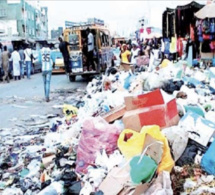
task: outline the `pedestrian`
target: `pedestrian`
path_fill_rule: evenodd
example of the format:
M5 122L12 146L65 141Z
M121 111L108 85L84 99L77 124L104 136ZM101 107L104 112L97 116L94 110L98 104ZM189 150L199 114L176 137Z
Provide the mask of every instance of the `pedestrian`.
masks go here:
M87 37L88 52L87 55L87 70L90 71L95 70L95 66L93 60L94 52L93 54L94 48L94 37L90 29L88 28L86 29Z
M21 60L19 52L16 50L18 50L17 47L14 47L14 51L12 53L11 57L13 64L13 76L15 80L21 79L20 68L20 62Z
M10 80L9 75L9 62L10 54L8 50L7 51L7 46L4 46L4 50L2 54L2 64L4 72L3 82L5 82L6 78L7 80L8 84Z
M19 49L20 61L20 75L23 79L24 77L24 64L25 56L22 44Z
M134 65L136 65L136 58L139 56L140 50L138 47L138 43L135 41L132 42L131 57L131 63Z
M53 61L53 56L50 49L47 44L44 44L44 46L41 51L42 59L42 73L44 84L44 89L46 102L49 102L50 100L49 96L50 90L50 86L52 71L53 63L54 59Z
M24 51L25 57L26 71L27 78L30 79L32 65L31 61L32 51L30 45L27 45L27 47Z
M120 56L122 64L123 63L129 63L130 61L131 52L127 49L127 45L125 44L122 45L122 50Z
M69 43L65 41L62 41L64 40L60 37L57 39L60 41L59 48L63 56L64 60L64 64L66 73L70 73L71 72L70 63L70 57L68 49Z

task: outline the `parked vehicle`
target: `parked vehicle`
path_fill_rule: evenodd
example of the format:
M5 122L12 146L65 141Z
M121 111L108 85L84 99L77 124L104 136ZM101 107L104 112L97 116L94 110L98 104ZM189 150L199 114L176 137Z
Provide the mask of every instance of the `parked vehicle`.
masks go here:
M64 62L62 54L59 50L60 49L54 49L56 50L52 50L52 53L54 57L54 66L52 72L53 73L65 73Z
M108 66L109 68L112 64L112 57L113 55L111 45L110 33L108 29L103 25L101 23L97 25L95 21L91 22L92 23L82 25L80 24L65 30L63 34L64 34L64 40L68 42L69 42L70 45L68 49L69 49L70 58L71 58L70 64L72 71L69 75L70 80L71 82L75 81L77 75L81 75L83 77L89 77L93 75L100 74L100 73L105 71ZM87 52L84 48L84 44L86 44L87 36L86 31L87 27L89 27L94 37L94 45L95 43L94 55L93 60L95 64L96 70L92 71L84 71L84 67L88 66L87 65Z

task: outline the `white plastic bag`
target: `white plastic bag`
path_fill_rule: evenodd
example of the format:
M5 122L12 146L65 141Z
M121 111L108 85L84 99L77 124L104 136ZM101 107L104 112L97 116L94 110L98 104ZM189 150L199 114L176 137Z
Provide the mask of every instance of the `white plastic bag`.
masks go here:
M173 195L173 191L171 185L170 175L169 172L164 171L160 173L153 184L150 186L144 194L145 195Z

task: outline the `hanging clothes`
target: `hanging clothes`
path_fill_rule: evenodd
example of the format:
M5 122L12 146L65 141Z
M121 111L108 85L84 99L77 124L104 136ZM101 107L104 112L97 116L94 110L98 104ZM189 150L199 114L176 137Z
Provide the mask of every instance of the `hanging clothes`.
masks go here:
M166 38L171 38L171 36L174 36L175 32L174 33L174 28L172 28L174 20L176 19L174 18L173 17L175 13L174 9L167 8L166 11L165 10L162 16L162 29L163 37Z
M176 37L171 37L170 49L170 53L176 53L177 51L177 41Z
M170 52L170 39L169 38L165 38L163 39L164 43L164 54L169 54Z
M195 41L195 35L194 28L190 23L190 39L193 41Z
M177 6L176 11L176 32L177 36L184 37L186 37L186 35L190 35L190 24L193 25L195 25L196 18L195 18L194 14L201 9L204 5L199 4L195 2L192 2L188 4L183 6Z
M201 52L206 53L210 53L211 51L210 45L210 41L208 40L204 40L206 41L203 41L201 49Z
M188 39L186 47L186 58L185 58L188 64L191 65L192 65L193 59L197 58L196 57L196 53L195 46L192 40L190 39Z
M181 57L182 57L183 53L183 45L182 38L178 38L177 43L177 48L178 56Z

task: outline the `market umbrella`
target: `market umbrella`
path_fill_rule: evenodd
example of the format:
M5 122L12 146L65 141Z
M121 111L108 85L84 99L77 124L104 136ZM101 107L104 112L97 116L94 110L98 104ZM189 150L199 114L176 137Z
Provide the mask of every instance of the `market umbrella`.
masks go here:
M208 4L206 5L201 9L197 12L195 14L196 17L200 19L211 18L215 18L215 3L210 3L212 4Z

